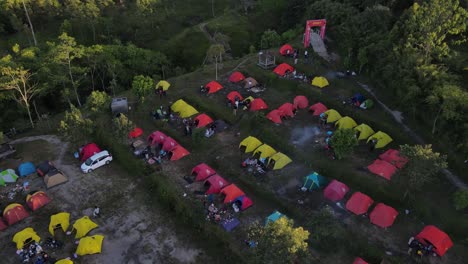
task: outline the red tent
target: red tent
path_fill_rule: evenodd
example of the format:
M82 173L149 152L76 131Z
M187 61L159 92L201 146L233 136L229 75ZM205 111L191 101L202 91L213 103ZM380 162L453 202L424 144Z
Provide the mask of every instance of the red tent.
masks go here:
M208 94L210 94L215 93L223 88L223 86L217 82L216 81L212 81L210 82L205 86L208 90Z
M136 138L142 135L143 134L143 130L140 128L137 127L135 128L129 132L128 137L128 138L133 139L131 138Z
M450 238L447 234L436 227L432 225L428 225L415 237L419 242L426 246L430 243L434 246L434 250L439 256L443 256L446 252L449 249L454 245Z
M268 108L267 104L262 100L264 99L259 98L255 98L251 103L250 107L250 111L257 111L261 110L268 109Z
M229 182L217 174L211 176L205 181L205 185L209 185L209 187L205 194L217 194L225 187L229 185Z
M294 71L294 68L288 64L287 63L283 63L279 65L272 71L275 73L280 76L283 76Z
M294 51L293 47L291 45L287 44L286 44L282 46L279 51L281 55L292 55Z
M178 145L170 151L172 154L171 158L169 159L172 161L178 160L190 154L190 152L181 146L179 145Z
M388 180L390 180L393 175L397 170L397 168L391 164L385 161L378 159L372 163L372 164L367 167L369 171Z
M167 137L164 141L162 146L162 150L167 151L165 152L170 151L175 148L178 144L175 140L170 137Z
M349 187L347 186L343 183L336 180L333 180L324 190L324 197L330 200L335 202L341 200L349 190Z
M40 208L50 203L51 199L48 197L46 193L42 191L37 191L39 192L36 192L31 195L27 195L26 200L26 202L29 208L33 211L35 211Z
M90 143L84 146L83 147L80 152L81 161L85 161L90 157L97 153L101 152L101 149L94 143Z
M353 263L354 264L368 264L368 262L364 261L362 258L358 257L356 257Z
M203 113L194 118L195 123L198 120L197 128L204 127L214 122L212 118L207 115Z
M394 222L398 214L398 212L393 208L382 203L379 203L369 215L371 223L372 223L380 227L385 228L391 226Z
M8 227L1 217L0 218L0 231L2 231L6 229Z
M346 205L346 209L352 212L357 215L365 214L373 203L374 201L368 196L360 192L355 192L347 202Z
M307 97L306 97L302 95L299 95L295 97L293 101L295 107L299 109L303 109L307 108L307 107L309 103Z
M248 197L244 195L235 199L234 203L236 203L240 204L239 209L243 211L247 209L253 205L253 201Z
M276 110L273 110L266 115L266 118L275 123L278 124L282 123L281 116L281 111L274 109Z
M329 109L326 106L319 102L313 105L309 108L309 111L312 111L314 116L317 116L323 113Z
M201 163L199 164L193 168L191 174L197 177L195 179L196 181L200 181L204 180L210 176L217 173L216 172L216 171L206 164L205 163Z
M228 93L227 98L230 102L234 104L235 102L236 96L240 102L241 101L244 99L240 93L236 91L231 91L233 92Z
M231 184L222 189L220 193L225 195L224 203L230 203L234 201L237 198L246 194L234 184Z
M245 79L245 77L241 72L237 71L235 72L233 72L229 78L229 82L236 83L237 83Z
M29 216L29 214L21 204L16 203L8 205L5 209L4 208L3 217L7 224L10 226L16 223Z
M159 131L154 131L148 138L147 140L150 145L159 144L163 144L163 143L168 136L163 133Z
M408 161L408 159L399 155L401 153L397 150L393 149L388 149L387 151L380 155L379 156L380 159L386 161L391 164L393 164L396 168L400 169L404 167L404 166Z
M283 117L285 116L294 117L294 111L296 108L293 104L289 103L285 103L278 108L278 109L281 113L282 118Z

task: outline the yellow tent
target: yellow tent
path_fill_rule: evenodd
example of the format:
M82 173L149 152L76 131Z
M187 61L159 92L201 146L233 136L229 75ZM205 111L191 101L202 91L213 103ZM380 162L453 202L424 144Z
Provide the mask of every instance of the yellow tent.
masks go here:
M88 216L85 216L81 218L75 221L75 222L73 225L73 229L77 231L76 232L75 238L80 238L85 236L88 232L97 227L99 226L91 220L90 220Z
M174 112L180 112L183 107L187 105L187 104L184 100L180 99L176 101L176 102L171 105L171 110Z
M322 76L318 76L313 79L311 84L314 86L316 86L320 88L323 88L329 85L329 84L328 80L324 77Z
M242 102L246 102L248 99L251 103L254 99L254 98L255 97L249 96L242 101Z
M266 158L270 157L276 153L276 150L274 149L270 146L266 144L263 144L254 151L253 155L255 155L260 152L260 158Z
M357 123L351 118L347 116L345 116L338 120L335 124L335 126L338 126L338 129L351 129L357 126Z
M382 148L384 147L392 141L394 140L387 134L383 132L379 131L368 138L367 141L368 142L372 140L376 140L377 142L375 146L375 148Z
M198 113L199 113L195 108L190 105L186 104L188 105L183 106L180 111L179 113L181 118L187 118L192 116Z
M273 170L281 169L287 165L288 164L292 162L292 161L289 157L284 154L280 152L277 152L277 153L270 157L268 163L269 165L272 160L276 162L275 163L273 167Z
M90 236L81 238L78 245L76 252L76 254L80 256L85 255L100 253L101 253L102 248L102 244L104 237L105 236L99 235L93 235L95 236Z
M168 82L164 80L162 80L158 82L156 86L156 89L159 89L157 88L162 87L164 91L167 91L169 88L171 84Z
M59 260L56 262L54 263L57 264L73 264L73 261L68 259L63 259Z
M34 230L34 229L29 227L24 229L23 230L16 233L13 238L13 242L15 242L17 246L17 249L22 249L25 243L26 243L32 240L38 242L40 241L40 238Z
M362 140L366 139L375 133L375 132L371 127L366 124L362 123L353 129L359 132L359 135L358 140Z
M54 229L59 228L61 228L65 233L68 228L70 224L70 222L69 224L70 214L65 212L62 212L51 216L51 218L49 226L49 231L54 237Z
M334 109L330 109L324 112L324 113L327 117L327 123L331 123L337 121L343 117Z
M241 147L245 147L245 153L248 153L253 151L261 145L262 145L262 142L256 138L251 136L249 136L240 142L239 148Z

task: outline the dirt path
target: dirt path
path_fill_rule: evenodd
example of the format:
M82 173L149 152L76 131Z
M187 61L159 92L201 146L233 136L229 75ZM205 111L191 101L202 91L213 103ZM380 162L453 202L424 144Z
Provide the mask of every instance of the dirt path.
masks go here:
M409 135L419 144L426 144L424 140L404 123L403 118L402 112L392 110L386 105L382 101L381 102L373 91L372 88L367 85L357 81L357 84L368 92L373 96L374 100L378 102L385 110L393 116L396 122L400 124L404 131ZM464 182L456 175L447 169L443 169L442 172L451 183L455 186L460 189L467 189L468 185Z
M89 234L101 234L105 236L102 253L94 255L80 257L77 263L194 263L200 260L199 256L202 252L182 235L177 233L177 228L168 216L154 207L149 208L144 200L146 195L141 192L138 181L122 172L116 163L101 168L89 174L83 174L79 169L79 162L72 158L73 149L69 149L69 144L61 141L59 137L52 135L42 135L17 139L11 144L19 144L31 142L35 144L35 149L27 150L29 154L33 153L37 156L37 160L31 160L36 163L48 158L69 178L69 182L45 191L52 199L52 203L31 214L29 218L7 229L0 239L0 244L10 245L0 252L0 258L12 260L4 263L16 263L19 259L15 257L14 246L8 242L14 233L28 226L33 227L44 240L49 235L45 229L48 225L50 215L63 211L71 213L70 223L85 215L91 216L94 205L100 206L102 213L102 217L95 220L100 226ZM52 255L59 258L70 257L76 248L72 237L64 237L66 247L62 250ZM31 188L40 190L43 182L35 175L31 175L27 177L31 184ZM55 157L41 152L37 147L38 142L46 148L52 147Z

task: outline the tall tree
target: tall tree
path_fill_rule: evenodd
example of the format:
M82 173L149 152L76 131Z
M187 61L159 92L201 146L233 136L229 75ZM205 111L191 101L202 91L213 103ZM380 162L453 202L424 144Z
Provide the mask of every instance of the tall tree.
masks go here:
M84 143L88 138L94 131L95 125L91 119L85 118L82 114L80 110L73 105L70 105L70 110L66 112L64 119L60 121L59 132L69 140L75 143Z
M132 89L135 95L139 97L139 99L143 102L145 98L145 96L149 94L153 88L154 86L154 81L150 77L141 75L139 75L134 77L132 84Z
M210 59L215 61L215 79L218 80L218 61L221 62L222 62L222 56L224 55L225 51L224 46L221 44L213 44L209 49L207 52L207 57Z
M32 80L33 74L28 70L24 69L20 67L13 68L9 66L0 66L0 74L3 76L0 79L0 90L6 92L12 92L11 95L15 101L24 107L27 111L30 122L32 127L34 127L34 123L32 118L30 109L31 101L39 92L39 85Z
M77 44L74 38L70 36L66 33L62 33L59 37L59 44L50 43L51 49L51 55L50 59L54 62L60 65L65 66L72 87L78 104L81 108L81 103L80 98L78 92L78 85L79 87L78 79L73 75L78 74L84 74L85 69L74 65L75 60L82 58L84 54L84 47Z

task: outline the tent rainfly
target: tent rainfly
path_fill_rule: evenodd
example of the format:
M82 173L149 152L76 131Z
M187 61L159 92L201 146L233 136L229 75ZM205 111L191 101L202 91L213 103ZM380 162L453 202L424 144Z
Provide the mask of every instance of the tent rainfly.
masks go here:
M253 151L263 144L261 141L256 138L252 136L248 136L248 137L241 141L239 147L240 148L244 147L245 149L245 153L248 153Z

